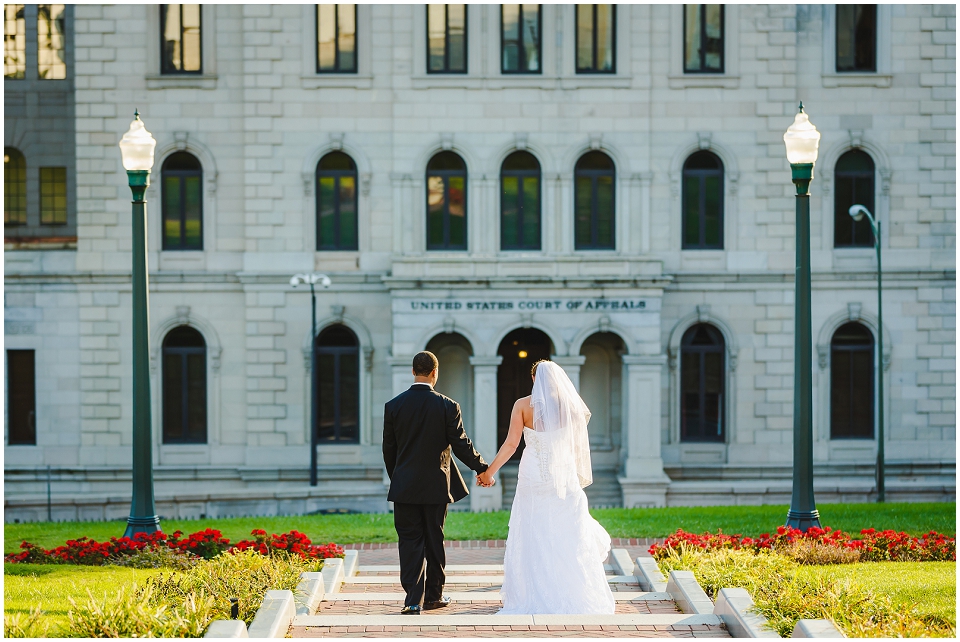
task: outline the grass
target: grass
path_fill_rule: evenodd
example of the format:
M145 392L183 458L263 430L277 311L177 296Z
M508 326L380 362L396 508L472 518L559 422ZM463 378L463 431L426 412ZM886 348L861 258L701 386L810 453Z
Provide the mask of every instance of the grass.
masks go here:
M787 506L762 506L675 507L654 509L598 509L591 512L613 537L665 537L680 528L690 532L716 531L720 527L724 532L756 535L773 530L785 521ZM232 541L248 538L252 529L259 528L278 533L295 529L305 533L316 543L395 542L396 537L391 514L348 514L281 517L251 517L192 520L162 520L165 532L180 530L187 534L210 527L217 528ZM826 526L857 534L862 528L895 529L918 535L932 530L956 536L956 503L850 504L820 504L821 522ZM48 548L62 544L68 539L87 536L99 541L121 536L126 524L120 520L109 522L80 522L4 524L4 553L15 552L23 539ZM509 512L501 511L489 513L450 512L447 520L446 538L451 540L506 539Z
M956 562L864 562L854 564L801 567L800 576L856 580L866 585L876 594L888 596L895 605L902 607L913 605L920 614L939 616L956 624Z
M45 613L43 620L52 627L46 635L57 637L66 633L68 622L67 613L71 606L68 598L73 598L79 605L88 599L88 589L96 598L113 597L121 587L129 588L136 582L143 582L149 577L161 573L160 569L135 569L113 566L93 567L89 566L14 564L4 563L4 613L8 615L19 613L26 614L38 607Z

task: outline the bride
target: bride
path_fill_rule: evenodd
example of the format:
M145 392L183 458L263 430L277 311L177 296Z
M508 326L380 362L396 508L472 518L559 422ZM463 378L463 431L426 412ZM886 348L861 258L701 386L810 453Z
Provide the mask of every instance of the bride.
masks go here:
M494 484L494 475L513 455L523 434L526 445L521 458L516 492L510 517L504 562L504 579L501 592L503 607L498 614L611 614L615 612L615 601L607 581L603 565L611 546L611 539L601 525L589 515L586 495L582 488L592 483L592 477L587 425L591 414L562 368L554 362L540 361L533 365L533 390L531 395L518 400L513 407L507 439L486 472L478 476L478 484L486 486Z

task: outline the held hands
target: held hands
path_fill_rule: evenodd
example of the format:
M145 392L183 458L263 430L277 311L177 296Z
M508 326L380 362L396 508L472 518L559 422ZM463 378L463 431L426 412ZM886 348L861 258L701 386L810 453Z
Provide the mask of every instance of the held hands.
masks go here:
M492 474L488 471L477 474L477 485L483 487L491 487L495 485L496 481Z

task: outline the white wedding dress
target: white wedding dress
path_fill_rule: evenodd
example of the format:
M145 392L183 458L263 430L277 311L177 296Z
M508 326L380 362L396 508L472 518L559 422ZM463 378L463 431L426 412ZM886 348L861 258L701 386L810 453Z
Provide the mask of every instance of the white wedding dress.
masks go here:
M520 462L516 492L512 507L504 560L504 579L501 592L503 607L497 614L611 614L615 612L615 602L603 566L611 547L611 539L603 527L589 514L587 499L582 487L592 482L586 426L590 414L562 369L551 361L538 366L532 401L534 408L534 429L524 428L525 447Z

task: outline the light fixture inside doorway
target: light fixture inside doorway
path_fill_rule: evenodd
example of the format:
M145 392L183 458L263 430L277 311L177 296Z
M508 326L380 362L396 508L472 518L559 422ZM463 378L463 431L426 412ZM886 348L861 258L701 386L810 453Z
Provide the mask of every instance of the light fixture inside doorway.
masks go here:
M527 358L528 354L527 351L523 350L520 350L518 354L518 355L520 359L524 359Z

